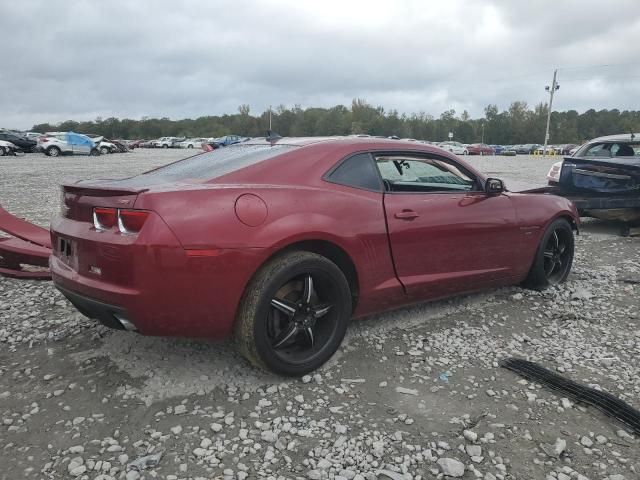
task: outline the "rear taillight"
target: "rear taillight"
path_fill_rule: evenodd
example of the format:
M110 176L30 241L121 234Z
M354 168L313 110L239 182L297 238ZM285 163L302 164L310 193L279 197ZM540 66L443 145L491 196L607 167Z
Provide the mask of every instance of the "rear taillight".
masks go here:
M122 209L118 211L118 226L121 233L126 234L131 234L138 233L142 228L149 214L149 211L139 210L126 210Z
M117 210L114 208L104 208L96 207L93 211L93 215L94 227L98 230L107 230L111 229L117 225Z
M120 233L125 234L135 234L140 231L149 215L149 211L126 209L120 209L100 207L93 208L93 221L95 229L99 231L111 230L117 228Z

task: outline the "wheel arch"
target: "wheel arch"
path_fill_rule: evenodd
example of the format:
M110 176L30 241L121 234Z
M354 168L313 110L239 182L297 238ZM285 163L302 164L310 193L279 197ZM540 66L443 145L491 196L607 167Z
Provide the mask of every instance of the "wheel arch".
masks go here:
M350 288L352 300L352 309L355 309L359 299L360 283L356 267L354 262L346 250L334 242L324 239L313 238L293 241L284 245L279 246L270 256L266 258L256 270L252 276L256 275L264 265L281 255L294 251L306 251L320 255L335 263L345 276Z

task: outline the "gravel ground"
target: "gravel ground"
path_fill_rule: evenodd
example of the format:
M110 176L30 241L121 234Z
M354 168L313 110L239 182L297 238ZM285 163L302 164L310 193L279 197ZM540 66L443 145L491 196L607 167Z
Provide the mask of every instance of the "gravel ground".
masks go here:
M571 402L498 367L498 360L514 355L535 360L574 379L611 392L638 408L640 389L640 325L637 292L640 279L640 238L618 238L615 224L587 221L577 240L575 266L567 284L540 293L513 287L397 311L352 323L342 349L316 374L299 380L283 379L255 370L236 354L231 344L145 337L105 329L77 314L49 282L24 282L0 278L0 479L213 479L426 479L450 477L469 479L628 480L640 478L640 442L615 422L589 407ZM45 226L58 206L58 184L65 179L130 175L184 156L188 152L142 150L127 154L51 159L42 155L1 158L0 201L9 210ZM516 158L470 158L482 171L504 179L513 187L540 185L553 159L520 156Z

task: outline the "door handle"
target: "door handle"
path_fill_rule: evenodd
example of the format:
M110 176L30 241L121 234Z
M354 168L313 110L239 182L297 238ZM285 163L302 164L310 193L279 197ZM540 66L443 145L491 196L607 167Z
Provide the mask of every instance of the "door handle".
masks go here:
M406 209L405 209L400 212L396 212L394 216L398 219L408 220L412 220L420 216L419 215L418 213L412 210Z

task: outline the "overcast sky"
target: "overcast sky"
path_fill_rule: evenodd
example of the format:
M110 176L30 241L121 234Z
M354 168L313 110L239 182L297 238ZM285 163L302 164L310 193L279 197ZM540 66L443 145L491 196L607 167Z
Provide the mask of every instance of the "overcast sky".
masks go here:
M543 88L550 83L554 68L559 68L560 90L554 100L554 110L601 108L640 109L640 0L519 1L503 0L396 0L382 1L326 0L202 1L85 0L0 0L0 37L4 52L0 74L0 127L28 128L37 123L93 119L98 116L194 118L198 116L237 112L238 104L249 104L254 115L273 105L330 106L340 103L347 105L356 97L405 113L422 112L437 116L446 109L467 110L474 117L482 116L485 105L495 102L502 111L514 100L523 100L532 105L549 99ZM606 64L610 67L585 67Z

